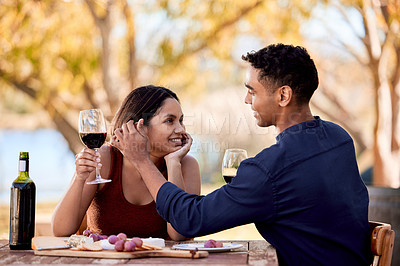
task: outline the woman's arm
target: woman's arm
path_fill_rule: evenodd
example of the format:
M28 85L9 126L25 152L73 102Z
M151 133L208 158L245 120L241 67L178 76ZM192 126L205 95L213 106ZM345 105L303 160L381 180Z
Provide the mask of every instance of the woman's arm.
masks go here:
M97 153L93 150L89 149L83 149L76 157L76 169L69 188L64 196L57 206L53 214L52 221L52 231L55 236L69 236L72 234L76 233L80 226L88 208L98 188L98 185L90 185L86 184L86 180L90 180L94 179L96 166L98 164L101 168L99 153ZM103 157L107 157L107 152L109 148L104 146L100 149L100 153Z
M192 142L191 138L188 134L188 142L182 149L178 151L168 155L165 157L167 166L168 176L168 181L174 184L182 189L186 192L199 195L201 190L201 182L199 166L197 160L191 156L186 154L188 151ZM173 227L168 222L167 227L169 236L174 240L184 240L188 238L186 238L175 231Z
M201 190L201 184L199 166L197 160L190 155L186 155L182 160L180 165L176 164L172 169L171 163L169 167L167 165L168 171L168 181L173 183L187 192L193 194L199 195ZM185 240L189 239L180 234L174 229L170 223L167 223L167 229L168 233L172 240L178 241L181 240ZM172 172L175 174L171 176Z

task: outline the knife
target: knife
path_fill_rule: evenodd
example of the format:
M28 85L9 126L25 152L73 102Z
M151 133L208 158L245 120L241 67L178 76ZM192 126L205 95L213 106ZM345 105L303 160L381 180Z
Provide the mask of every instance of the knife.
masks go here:
M35 250L46 250L61 249L67 249L73 247L70 245L65 245L61 246L50 246L40 247Z

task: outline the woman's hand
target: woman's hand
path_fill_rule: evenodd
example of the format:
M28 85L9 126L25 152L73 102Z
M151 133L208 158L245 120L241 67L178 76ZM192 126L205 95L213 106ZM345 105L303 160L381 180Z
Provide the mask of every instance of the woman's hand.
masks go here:
M76 178L85 181L96 169L96 167L101 168L102 164L100 162L100 154L99 152L92 149L84 148L81 152L76 155L76 159L75 163L76 167Z
M184 133L183 136L184 137L183 146L176 151L168 154L165 156L164 157L167 163L171 161L175 161L180 162L186 155L189 151L193 141L192 137L188 133Z

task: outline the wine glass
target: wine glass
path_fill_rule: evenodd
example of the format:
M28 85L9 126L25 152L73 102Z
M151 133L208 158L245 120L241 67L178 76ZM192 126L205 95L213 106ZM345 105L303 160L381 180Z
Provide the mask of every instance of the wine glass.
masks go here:
M225 152L222 164L222 174L226 183L230 183L232 179L232 178L236 176L237 168L238 168L240 163L247 158L247 154L246 150L242 149L238 149L237 148L233 149L227 149Z
M107 130L105 120L102 111L99 109L91 109L87 110L80 111L79 122L79 131L80 137L84 145L88 148L93 149L97 151L104 143L106 139L107 134ZM103 179L100 175L100 169L96 166L96 178L92 181L86 184L96 184L110 182L112 181L108 179Z

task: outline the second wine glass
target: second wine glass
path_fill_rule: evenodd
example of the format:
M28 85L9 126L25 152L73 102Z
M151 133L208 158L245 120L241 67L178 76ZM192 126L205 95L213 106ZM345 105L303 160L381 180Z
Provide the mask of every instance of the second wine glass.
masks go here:
M84 145L88 148L93 149L97 151L104 143L106 139L107 133L107 129L106 124L103 113L100 109L90 109L88 110L84 110L80 112L79 121L79 131L80 137ZM86 184L96 184L110 182L112 181L109 179L103 179L100 174L100 169L96 166L96 178L92 181Z
M237 168L238 168L240 163L247 158L247 154L246 150L242 149L227 149L225 152L222 165L222 174L224 178L224 180L228 183L230 183L232 179L236 176Z

